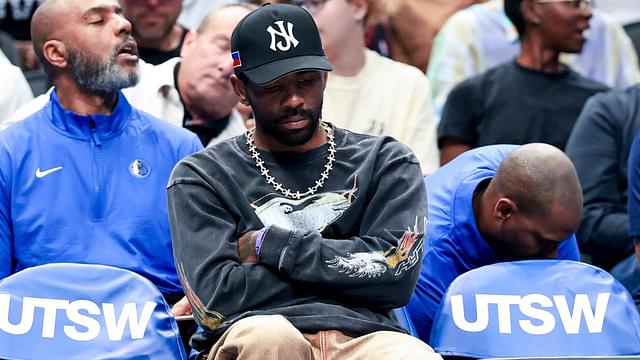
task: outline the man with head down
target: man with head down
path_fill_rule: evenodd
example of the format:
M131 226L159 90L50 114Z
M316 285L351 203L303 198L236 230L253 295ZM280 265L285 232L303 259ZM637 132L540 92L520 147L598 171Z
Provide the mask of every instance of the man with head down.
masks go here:
M418 278L426 220L426 197L418 161L407 147L388 137L376 137L348 132L320 119L327 74L332 68L323 51L318 31L310 14L298 6L278 4L264 6L247 15L235 28L230 46L236 72L230 79L243 104L251 105L257 125L245 134L216 145L181 161L173 171L168 190L170 218L176 265L196 320L205 330L192 338L192 345L209 359L312 359L329 358L391 359L438 359L429 346L404 333L389 311L407 303Z
M433 320L448 287L456 277L470 270L498 262L531 259L559 259L580 260L574 232L580 221L582 210L582 193L575 169L568 157L558 148L543 143L531 143L522 146L510 145L496 145L481 147L464 153L425 179L425 183L429 197L429 229L421 274L413 296L407 308L419 337L425 341L430 341Z
M35 50L55 87L45 107L0 134L0 279L28 267L53 262L70 262L102 264L128 269L144 276L155 284L170 303L177 301L183 294L172 258L165 189L171 170L177 161L201 148L199 140L192 134L131 107L120 90L137 82L137 46L131 35L131 24L124 18L117 0L47 0L37 9L32 21L32 34Z

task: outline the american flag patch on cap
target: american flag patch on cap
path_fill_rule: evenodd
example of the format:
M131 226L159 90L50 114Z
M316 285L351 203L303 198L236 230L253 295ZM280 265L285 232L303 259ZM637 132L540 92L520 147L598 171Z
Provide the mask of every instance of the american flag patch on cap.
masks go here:
M240 58L240 55L238 51L234 51L236 52L232 52L231 57L232 55L233 63L233 69L242 65Z

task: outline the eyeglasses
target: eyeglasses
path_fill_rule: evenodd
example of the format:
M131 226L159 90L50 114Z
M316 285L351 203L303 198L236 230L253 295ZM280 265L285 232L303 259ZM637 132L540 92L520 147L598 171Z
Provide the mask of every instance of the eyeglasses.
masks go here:
M580 9L591 8L593 5L594 1L592 0L536 0L537 3L553 3L570 2L576 8Z

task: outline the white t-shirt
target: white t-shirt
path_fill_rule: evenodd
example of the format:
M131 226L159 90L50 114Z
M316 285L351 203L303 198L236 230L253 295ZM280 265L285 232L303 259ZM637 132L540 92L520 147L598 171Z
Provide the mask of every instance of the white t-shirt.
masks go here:
M429 81L419 69L381 56L370 50L366 50L365 66L357 75L352 77L344 77L329 73L327 85L324 96L323 119L345 129L356 132L377 135L389 135L411 148L420 162L423 174L430 174L439 167L439 154L436 141L436 129L431 100Z
M140 61L139 72L140 80L136 86L122 90L126 97L133 106L157 117L168 121L174 125L182 127L184 112L184 108L177 90L175 86L174 75L175 66L181 61L181 57L177 57L154 66L154 65Z
M33 93L25 77L20 68L11 64L4 54L0 50L0 77L3 79L0 82L0 126L13 113L19 108L33 99Z

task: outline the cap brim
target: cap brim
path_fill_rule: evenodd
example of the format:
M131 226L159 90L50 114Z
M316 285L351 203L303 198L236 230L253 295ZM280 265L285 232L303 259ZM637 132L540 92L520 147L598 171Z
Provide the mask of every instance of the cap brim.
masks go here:
M254 68L243 72L250 81L258 85L264 85L274 81L288 74L296 72L311 70L328 71L332 71L333 67L326 56L318 55L307 55L283 59Z

